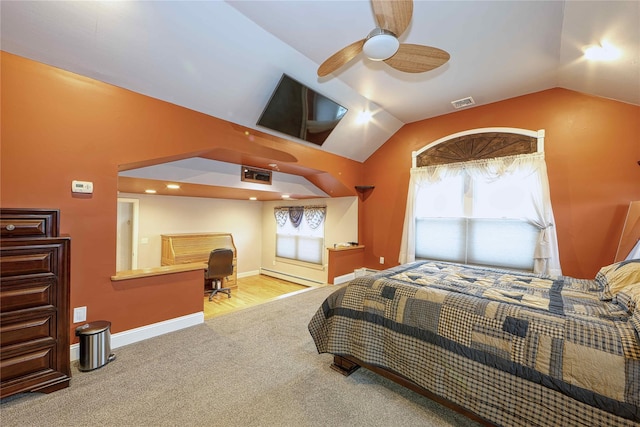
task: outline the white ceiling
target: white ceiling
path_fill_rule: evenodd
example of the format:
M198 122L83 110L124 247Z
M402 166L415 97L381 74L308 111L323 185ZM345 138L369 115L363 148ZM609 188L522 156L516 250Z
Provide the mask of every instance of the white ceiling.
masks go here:
M412 23L399 41L438 47L450 53L452 59L441 68L422 74L406 74L360 57L326 78L317 78L317 66L339 49L364 37L376 26L368 0L348 1L125 1L119 2L1 1L1 46L3 50L268 133L279 134L254 126L282 73L287 74L347 107L349 112L323 145L322 150L363 162L404 124L452 112L451 101L471 96L478 106L556 86L640 105L640 1L415 1ZM623 57L615 62L589 63L581 58L583 48L605 39L621 48ZM364 127L356 122L357 113L367 108L375 112L373 121Z
M272 182L268 184L245 181L241 179L241 166L235 164L196 157L119 172L119 177L135 178L146 180L157 180L160 176L163 181L171 183L191 184L205 186L213 186L230 187L235 189L240 198L246 199L247 194L266 201L269 197L265 197L264 192L293 195L297 198L325 198L330 196L301 176L274 171L270 171ZM164 185L159 189L165 194L172 194L170 189L165 191Z

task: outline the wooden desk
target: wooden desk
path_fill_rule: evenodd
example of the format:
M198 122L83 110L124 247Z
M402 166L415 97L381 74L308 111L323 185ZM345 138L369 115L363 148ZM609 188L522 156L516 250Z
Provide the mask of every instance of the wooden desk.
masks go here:
M187 233L185 234L173 234L161 235L161 265L165 266L182 264L203 263L208 262L210 252L214 249L221 248L227 248L232 249L234 254L233 263L233 274L224 283L224 287L237 287L237 253L231 233Z

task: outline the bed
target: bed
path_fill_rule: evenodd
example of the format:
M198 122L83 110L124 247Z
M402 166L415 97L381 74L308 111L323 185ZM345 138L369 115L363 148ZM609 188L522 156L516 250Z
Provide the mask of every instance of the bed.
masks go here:
M325 300L309 323L309 330L319 353L334 354L333 367L347 375L361 365L449 406L486 425L521 426L639 426L640 419L640 259L604 266L593 280L579 279L563 276L555 278L506 270L427 260L398 266L369 276L357 278L339 288Z

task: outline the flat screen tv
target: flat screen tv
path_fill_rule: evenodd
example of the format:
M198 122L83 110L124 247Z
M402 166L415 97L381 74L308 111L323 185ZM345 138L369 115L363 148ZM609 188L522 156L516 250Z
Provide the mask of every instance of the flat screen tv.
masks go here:
M283 74L259 119L257 125L289 135L321 146L346 113L347 109L288 76Z

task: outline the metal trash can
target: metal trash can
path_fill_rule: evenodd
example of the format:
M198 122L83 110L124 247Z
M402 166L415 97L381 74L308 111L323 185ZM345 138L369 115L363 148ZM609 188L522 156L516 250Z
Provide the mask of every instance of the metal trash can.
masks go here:
M81 371L90 371L101 367L115 359L115 355L111 353L110 332L111 323L107 321L97 321L85 324L76 328L76 334L79 338L79 362L78 369Z

